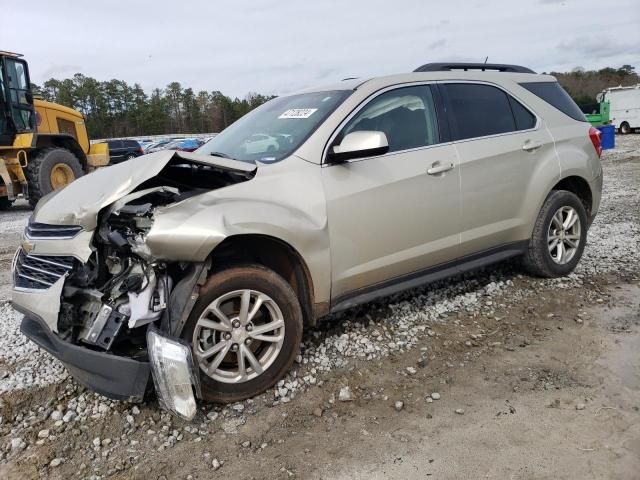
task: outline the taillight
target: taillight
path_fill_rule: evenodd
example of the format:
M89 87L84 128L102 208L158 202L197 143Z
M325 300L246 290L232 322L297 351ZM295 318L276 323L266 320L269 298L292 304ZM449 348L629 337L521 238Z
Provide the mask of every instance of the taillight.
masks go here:
M144 155L144 151L142 147L140 147L139 150L140 155Z
M601 141L600 137L601 133L599 130L593 127L590 127L589 133L589 137L594 147L599 158L601 157L602 150Z

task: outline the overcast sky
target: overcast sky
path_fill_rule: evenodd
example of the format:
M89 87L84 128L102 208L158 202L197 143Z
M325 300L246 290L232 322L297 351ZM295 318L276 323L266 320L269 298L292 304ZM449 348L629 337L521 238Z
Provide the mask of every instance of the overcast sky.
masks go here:
M196 90L219 90L230 96L243 96L250 91L277 95L309 86L337 81L345 77L362 77L409 71L424 63L445 60L484 61L523 64L537 71L566 71L578 66L588 69L631 64L640 70L640 0L473 0L469 1L385 0L288 0L222 1L188 0L179 1L97 0L0 0L3 21L0 30L0 49L23 53L29 63L33 82L41 84L48 78L67 78L78 72L103 80L115 78L140 83L147 92L175 80Z

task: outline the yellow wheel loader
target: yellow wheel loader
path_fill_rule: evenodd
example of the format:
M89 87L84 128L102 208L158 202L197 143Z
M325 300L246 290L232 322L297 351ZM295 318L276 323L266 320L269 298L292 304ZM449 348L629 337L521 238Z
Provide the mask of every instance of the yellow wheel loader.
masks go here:
M18 196L28 199L32 207L43 196L70 183L80 176L109 163L108 144L90 144L83 116L80 112L61 105L34 98L30 88L30 80L27 62L18 54L0 51L0 209L7 209Z

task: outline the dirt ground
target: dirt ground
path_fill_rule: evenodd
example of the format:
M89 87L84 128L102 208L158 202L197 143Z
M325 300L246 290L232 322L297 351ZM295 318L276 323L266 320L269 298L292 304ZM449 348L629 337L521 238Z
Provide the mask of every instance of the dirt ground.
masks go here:
M637 479L640 466L640 370L637 359L640 348L640 282L592 287L585 302L585 290L563 292L541 291L530 303L495 313L504 320L460 318L460 326L435 328L436 341L429 344L432 353L423 367L418 350L374 365L358 364L293 404L257 414L250 427L241 428L237 437L218 432L206 443L179 446L168 458L150 458L140 464L139 473L128 472L119 478L148 478L151 473L173 478L206 478L208 466L203 460L208 450L227 460L219 476L262 479L295 477L324 479L523 478L583 479L588 478ZM328 403L328 392L334 392L347 383L355 394L355 401ZM470 348L463 344L473 332L488 332ZM576 323L575 311L587 311L582 324ZM441 399L428 403L425 397L435 391ZM412 365L418 372L413 376L402 374ZM396 411L395 401L405 401L402 410ZM321 418L313 414L316 408L324 409ZM245 441L251 441L252 447L242 448Z
M287 403L275 405L259 399L209 422L199 418L191 424L160 414L156 401L143 404L134 420L123 405L105 418L90 419L79 426L63 425L44 443L36 444L38 429L48 427L48 420L34 420L33 427L22 431L17 416L58 403L77 393L70 380L40 388L31 388L5 393L0 401L0 446L5 453L0 462L0 478L51 478L182 479L227 478L252 479L425 479L487 478L495 479L640 479L640 266L631 261L622 268L583 275L580 280L567 283L539 280L520 275L516 265L497 266L495 276L514 282L512 288L491 297L481 310L459 309L428 325L413 348L371 361L355 359L323 376L319 382ZM633 209L626 220L638 227L638 189L612 197L602 207L607 211L626 206ZM640 185L640 158L636 145L625 158L624 177ZM158 443L156 433L160 430L179 432L181 439L166 449ZM30 445L19 453L12 453L7 443L21 431ZM348 386L353 395L351 401L339 401L337 392ZM592 255L585 260L596 263L606 258ZM3 274L7 254L1 251ZM104 438L115 439L113 444L99 443ZM604 224L596 232L609 231ZM377 317L369 328L377 328ZM327 327L339 331L340 324ZM50 461L60 458L54 468Z

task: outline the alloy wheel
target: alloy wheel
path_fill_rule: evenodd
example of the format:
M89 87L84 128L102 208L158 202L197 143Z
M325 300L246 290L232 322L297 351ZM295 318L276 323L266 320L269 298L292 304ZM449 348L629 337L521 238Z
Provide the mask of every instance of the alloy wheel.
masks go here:
M254 379L268 369L278 356L283 346L285 335L285 324L282 311L273 299L264 293L254 290L245 289L232 291L217 298L206 307L196 322L192 338L194 355L201 369L206 375L214 380L225 383L241 383Z
M551 219L547 235L548 249L553 261L558 264L567 264L573 259L580 245L581 237L581 224L579 216L576 210L573 207L565 206L558 209Z

